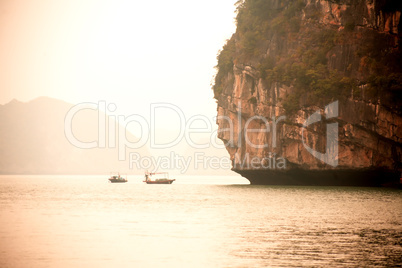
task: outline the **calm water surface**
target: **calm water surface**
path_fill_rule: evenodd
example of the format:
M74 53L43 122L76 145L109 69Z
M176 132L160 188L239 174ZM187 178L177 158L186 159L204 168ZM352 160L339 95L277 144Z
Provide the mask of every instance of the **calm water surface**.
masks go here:
M291 187L236 185L213 185L207 183L245 183L241 178L181 178L171 185L146 185L141 183L141 178L131 180L125 184L109 184L106 177L58 176L0 176L0 267L375 267L402 267L402 191L393 189L330 187Z

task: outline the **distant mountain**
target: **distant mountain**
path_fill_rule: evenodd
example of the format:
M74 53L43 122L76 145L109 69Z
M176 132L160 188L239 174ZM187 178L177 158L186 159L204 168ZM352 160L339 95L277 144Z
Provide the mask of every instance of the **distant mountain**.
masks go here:
M62 101L45 97L41 97L27 103L23 103L16 100L4 105L0 105L0 174L107 174L114 172L142 173L144 170L129 170L128 156L125 161L118 161L118 148L104 148L82 149L71 144L65 136L64 125L66 114L74 105ZM98 140L98 110L85 109L77 112L72 121L72 132L79 141L89 142ZM107 119L106 126L116 126L115 133L125 131L121 126L117 126L115 121ZM127 152L137 152L142 155L149 155L147 148L143 147L136 150L127 150ZM137 139L126 131L127 139L133 141ZM105 118L102 112L99 117Z

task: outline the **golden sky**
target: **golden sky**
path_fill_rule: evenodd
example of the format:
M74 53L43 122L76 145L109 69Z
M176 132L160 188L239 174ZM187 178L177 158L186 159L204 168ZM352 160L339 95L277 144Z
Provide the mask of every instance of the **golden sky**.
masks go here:
M117 108L113 115L141 115L150 123L150 103L169 103L180 109L188 121L191 116L201 115L208 119L213 132L218 128L215 123L216 105L211 87L215 69L217 53L235 30L235 0L211 0L197 1L179 0L133 1L111 0L0 0L0 104L5 104L14 99L26 102L41 96L56 98L74 104L85 102L97 103L103 100L107 104L114 103ZM175 111L161 108L155 118L157 137L173 140L185 127ZM136 122L127 125L127 129L137 137L144 135ZM205 133L203 140L208 139L212 133ZM205 126L201 121L200 128Z
M133 107L146 110L150 103L163 101L173 103L192 113L198 113L206 109L216 112L210 85L216 63L216 54L235 29L234 21L236 0L223 0L189 1L184 0L162 1L135 1L41 0L0 0L0 104L4 104L15 98L22 101L28 101L40 96L48 96L74 103L85 101L97 102L103 100L116 103L124 114L136 112Z

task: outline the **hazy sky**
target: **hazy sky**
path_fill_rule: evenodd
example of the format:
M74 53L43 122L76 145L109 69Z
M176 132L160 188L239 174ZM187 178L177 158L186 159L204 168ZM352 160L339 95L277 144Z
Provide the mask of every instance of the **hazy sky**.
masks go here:
M150 104L162 102L172 104L183 112L186 124L191 116L201 115L208 119L211 131L203 134L193 134L192 138L207 143L217 128L214 117L217 113L211 85L215 73L216 55L235 30L235 0L213 0L195 1L181 0L133 1L45 0L0 0L0 104L5 104L14 99L26 102L41 96L56 98L74 104L85 102L97 103L104 100L106 104L115 103L117 108L111 115L142 115L150 125ZM126 125L127 129L137 137L151 137L151 131L156 137L156 142L168 143L174 140L186 126L175 111L161 108L157 112L155 118L155 129L149 129L145 132L134 122ZM191 152L190 144L183 139L181 145L166 149L156 149L148 142L148 146L152 155L169 155L171 151ZM211 149L208 154L227 156L226 150L222 148L218 151ZM209 127L203 121L195 121L192 126Z
M74 103L85 101L96 102L100 100L116 103L118 108L117 113L126 114L137 113L149 109L149 103L158 102L169 102L178 106L188 114L202 113L208 116L214 116L216 107L210 85L215 69L217 52L234 31L235 0L220 0L192 1L184 0L162 1L111 1L12 0L0 0L0 104L4 104L15 98L22 101L28 101L40 96L48 96Z

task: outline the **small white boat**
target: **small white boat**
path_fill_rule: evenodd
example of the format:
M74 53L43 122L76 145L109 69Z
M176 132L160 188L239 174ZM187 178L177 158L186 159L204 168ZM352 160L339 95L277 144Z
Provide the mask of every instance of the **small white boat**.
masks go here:
M175 179L169 179L169 175L167 172L153 173L146 172L145 174L145 178L144 182L148 184L172 184Z

